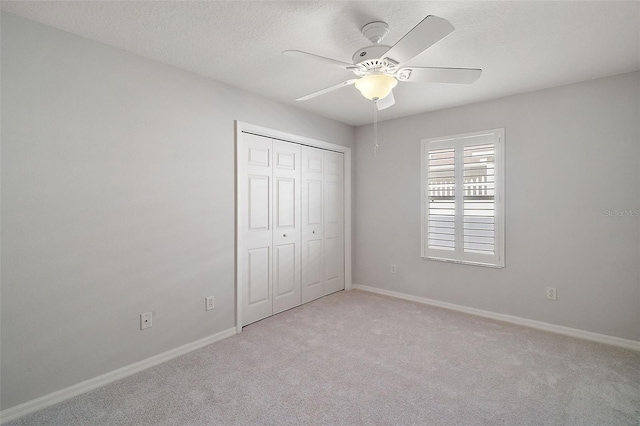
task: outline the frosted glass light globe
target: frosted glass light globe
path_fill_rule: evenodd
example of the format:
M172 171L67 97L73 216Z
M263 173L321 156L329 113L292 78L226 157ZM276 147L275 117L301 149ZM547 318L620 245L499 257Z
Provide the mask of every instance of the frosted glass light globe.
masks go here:
M394 77L382 74L374 74L363 77L356 81L355 86L362 94L366 98L370 100L382 99L388 95L397 84L396 78Z

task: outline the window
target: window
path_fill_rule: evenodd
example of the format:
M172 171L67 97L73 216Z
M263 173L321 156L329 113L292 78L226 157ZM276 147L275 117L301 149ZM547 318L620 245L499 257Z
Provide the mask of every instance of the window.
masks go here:
M486 131L422 140L422 258L504 268L504 128Z

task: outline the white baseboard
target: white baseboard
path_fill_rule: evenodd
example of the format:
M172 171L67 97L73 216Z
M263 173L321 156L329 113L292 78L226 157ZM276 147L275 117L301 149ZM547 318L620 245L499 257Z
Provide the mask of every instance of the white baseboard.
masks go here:
M7 409L0 412L0 423L5 423L90 391L162 363L236 334L236 328L234 327L215 334L148 358L143 360L71 386L27 402Z
M624 348L633 350L640 351L640 341L631 340L577 329L509 315L492 312L450 303L406 294L402 293L359 284L353 284L353 288L379 294L421 303L470 314L515 324L546 331Z

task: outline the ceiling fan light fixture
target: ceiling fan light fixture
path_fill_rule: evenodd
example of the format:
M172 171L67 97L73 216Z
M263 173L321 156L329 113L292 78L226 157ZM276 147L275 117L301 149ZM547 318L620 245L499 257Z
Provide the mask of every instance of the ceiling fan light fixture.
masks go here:
M353 72L357 77L298 98L297 101L307 100L353 84L366 99L373 100L376 111L385 109L395 104L392 90L399 82L430 82L468 84L472 83L480 77L482 70L469 68L417 67L403 68L411 60L454 31L453 25L445 19L429 14L411 30L403 36L392 46L380 45L381 40L388 32L388 25L381 21L371 22L362 28L362 34L374 44L357 50L352 57L352 62L348 63L298 50L285 50L283 54L296 57L302 57L334 66Z
M398 83L396 78L388 75L380 74L374 74L366 76L359 79L355 82L355 86L362 94L366 98L370 100L376 100L385 98Z

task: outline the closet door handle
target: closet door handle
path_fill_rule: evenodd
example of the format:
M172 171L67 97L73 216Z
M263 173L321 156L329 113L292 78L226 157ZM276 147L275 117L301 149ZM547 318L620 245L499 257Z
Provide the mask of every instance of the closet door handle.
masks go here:
M283 234L283 237L287 237L287 234Z
M314 229L312 232L312 234L315 234L316 233Z

